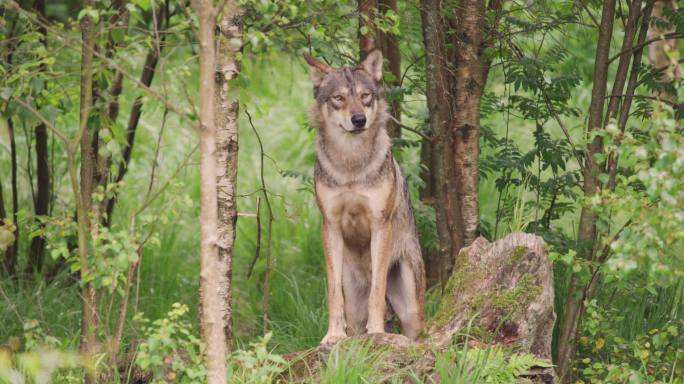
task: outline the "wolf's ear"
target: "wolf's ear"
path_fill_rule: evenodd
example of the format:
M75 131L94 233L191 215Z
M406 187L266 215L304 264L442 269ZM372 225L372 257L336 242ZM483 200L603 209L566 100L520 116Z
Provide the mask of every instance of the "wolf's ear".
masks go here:
M375 49L368 54L365 58L358 66L359 68L363 69L371 75L376 82L381 82L383 75L383 57L381 51L377 49Z
M319 87L319 86L326 75L331 72L331 68L317 60L307 53L304 53L304 57L310 67L310 73L311 79L315 88Z

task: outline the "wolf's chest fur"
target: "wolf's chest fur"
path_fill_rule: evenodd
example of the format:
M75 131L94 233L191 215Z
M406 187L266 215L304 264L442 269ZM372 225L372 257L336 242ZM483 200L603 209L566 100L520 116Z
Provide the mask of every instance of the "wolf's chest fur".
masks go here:
M316 189L317 198L324 215L340 227L345 244L355 251L365 253L370 246L372 223L384 220L392 208L390 203L393 192L392 180L388 179L371 186L361 185L354 185L343 187L331 187L321 183L317 184Z

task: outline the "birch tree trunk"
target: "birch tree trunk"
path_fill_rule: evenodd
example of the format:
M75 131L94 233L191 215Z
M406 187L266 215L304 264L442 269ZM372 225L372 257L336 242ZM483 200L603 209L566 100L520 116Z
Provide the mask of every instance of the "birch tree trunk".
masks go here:
M455 177L453 172L452 137L449 133L449 124L452 119L449 96L450 74L448 65L445 30L447 29L443 18L439 0L424 0L420 3L424 45L426 53L426 93L430 119L431 140L422 147L424 159L434 174L424 175L424 181L434 183L429 191L434 194L434 206L440 208L435 210L440 249L436 252L425 253L426 274L429 282L438 282L444 287L449 276L452 263L451 253L453 248L461 249L463 245L461 236L453 236L454 232L460 234L460 222L456 220L459 210L453 198Z
M218 219L218 240L220 269L218 273L221 280L219 284L225 287L225 297L220 298L223 303L222 314L223 329L227 349L230 353L232 340L232 315L231 292L233 248L235 239L237 214L236 199L238 148L238 130L239 102L237 90L231 90L229 82L238 76L240 71L239 54L242 48L242 21L243 15L240 9L234 1L227 1L221 12L217 45L217 69L214 100L216 132L217 169Z
M490 46L500 18L498 12L492 22L485 26L485 0L463 0L450 14L446 13L440 0L423 0L420 5L423 28L423 38L426 51L426 93L430 114L431 142L423 144L421 157L425 165L431 156L434 175L424 174L424 181L432 180L433 185L424 191L433 193L436 206L436 219L440 243L439 258L430 252L426 253L426 268L428 280L445 282L462 247L467 246L476 238L479 224L478 169L480 118L480 103L489 70L490 60L485 57L485 47ZM491 11L497 12L501 11L502 1L490 1L489 7Z
M228 353L226 331L230 327L225 323L230 314L225 313L226 301L229 296L229 287L225 284L227 277L226 262L221 260L219 250L220 238L218 228L218 201L217 186L218 176L223 173L217 170L218 160L217 152L215 103L216 75L216 55L214 33L216 12L212 0L192 0L192 6L198 17L199 27L198 38L200 49L199 53L200 61L200 126L199 130L200 142L200 189L201 193L200 204L201 249L200 260L200 289L199 287L201 336L204 346L204 357L208 372L207 377L208 384L221 384L226 382L226 358Z
M454 166L458 201L460 209L463 245L468 246L476 237L479 224L478 173L480 118L480 101L486 81L485 61L483 55L485 4L484 0L468 0L460 2L458 9L455 48L455 72L452 127ZM459 249L453 248L452 253L454 257L458 254Z

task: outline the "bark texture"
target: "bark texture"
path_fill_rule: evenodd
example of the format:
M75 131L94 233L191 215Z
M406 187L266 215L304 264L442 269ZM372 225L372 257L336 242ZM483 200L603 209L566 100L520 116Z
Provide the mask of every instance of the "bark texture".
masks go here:
M592 91L587 129L589 133L603 128L603 117L606 93L609 62L609 51L612 35L616 0L605 0L603 4L601 20L599 29L593 77L594 81ZM578 334L584 298L584 283L580 281L579 276L573 272L568 290L567 299L564 308L564 316L560 327L559 338L563 342L559 343L558 352L557 372L561 381L566 382L571 381L573 360L576 352ZM600 191L600 183L598 177L602 167L595 160L594 156L603 151L603 144L601 139L598 135L586 148L584 156L585 161L583 174L584 178L583 189L584 196L589 198ZM579 255L588 260L592 260L594 255L597 232L596 227L597 217L590 207L584 206L581 211L578 235Z
M476 239L471 246L463 249L448 284L436 315L428 324L426 337L414 343L401 335L391 334L367 335L361 337L371 339L375 345L389 347L391 352L385 357L392 366L400 366L414 372L418 377L435 379L434 364L435 352L448 348L470 324L471 344L484 345L501 344L515 347L518 351L531 353L542 359L551 360L551 340L555 317L554 309L553 272L544 241L538 236L520 233L514 233L492 244L482 238ZM286 357L294 364L289 371L287 379L295 381L308 382L315 381L330 351L330 346L325 345L308 351L292 353ZM553 368L532 370L527 381L550 383L555 380Z
M401 120L401 98L395 93L401 86L401 53L399 47L399 40L397 36L380 31L378 31L378 38L383 56L387 61L387 71L391 74L392 80L386 82L386 88L392 91L392 99L389 105L389 111L394 120L388 121L387 126L388 134L393 138L397 138L401 136L401 128L399 124ZM399 15L397 0L378 0L378 12L385 15L389 10Z
M458 9L455 48L455 72L452 127L454 166L458 201L460 208L462 236L464 245L469 245L476 238L479 224L478 173L480 118L480 101L486 81L486 74L483 50L485 41L484 34L485 2L481 0L467 0L460 2ZM453 247L452 254L456 254L459 250Z
M435 210L440 248L437 252L425 252L426 275L429 286L437 282L444 286L450 273L452 248L460 249L463 245L458 218L460 214L459 207L450 196L456 189L452 161L452 137L449 132L449 124L453 118L450 106L450 76L448 63L445 32L447 28L441 12L440 0L422 0L421 5L421 15L426 58L426 94L429 113L430 141L423 142L422 153L424 163L431 171L427 171L423 176L426 183L432 183L429 198L436 207L442 207Z
M378 46L376 41L377 31L373 20L375 11L377 10L377 0L358 0L358 11L359 17L358 26L359 48L359 55L361 59L365 58L367 54L373 50Z
M200 225L201 234L200 265L200 313L201 339L205 346L204 355L207 368L207 380L209 384L226 383L226 369L225 362L228 350L226 337L225 310L226 304L225 300L228 296L228 287L222 284L226 279L224 264L219 257L218 204L217 184L218 176L217 166L218 162L216 147L216 126L214 102L215 98L216 56L214 33L216 12L211 0L192 0L192 6L198 17L199 27L198 33L200 68L199 82L200 86L199 132L200 142Z
M231 289L233 248L236 232L237 209L236 200L238 145L238 129L239 103L237 90L231 90L229 82L239 75L240 67L238 56L242 48L242 29L243 15L240 8L232 1L227 1L222 11L219 26L219 33L217 39L217 67L214 102L216 131L218 215L218 238L220 270L218 274L221 279L219 284L226 288L221 290L226 295L220 299L224 304L222 309L222 319L227 349L231 351L232 331Z
M420 4L426 59L426 93L430 115L431 142L423 142L421 159L424 165L432 164L433 174L425 171L423 180L433 184L424 191L433 194L436 210L436 218L440 244L439 256L432 252L426 252L426 269L429 282L439 281L444 284L462 247L471 244L478 234L479 220L478 171L480 119L480 104L489 71L490 61L485 54L485 49L491 45L498 26L502 1L490 1L489 9L494 17L490 23L485 23L486 1L478 0L462 1L448 11L442 1L434 0L423 0Z

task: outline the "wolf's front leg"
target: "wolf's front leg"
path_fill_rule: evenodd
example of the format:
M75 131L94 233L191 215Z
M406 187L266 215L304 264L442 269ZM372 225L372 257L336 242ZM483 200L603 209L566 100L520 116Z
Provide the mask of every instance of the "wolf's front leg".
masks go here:
M320 344L333 343L346 337L344 311L344 301L342 283L343 250L344 244L340 228L338 223L324 219L323 226L323 235L326 259L327 283L328 290L329 324L327 333Z
M385 329L384 324L386 292L388 272L391 255L391 221L382 219L379 223L374 223L371 238L371 271L372 269L371 284L368 306L368 320L367 327L368 333L383 333Z

